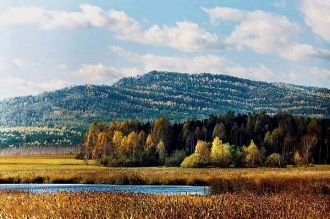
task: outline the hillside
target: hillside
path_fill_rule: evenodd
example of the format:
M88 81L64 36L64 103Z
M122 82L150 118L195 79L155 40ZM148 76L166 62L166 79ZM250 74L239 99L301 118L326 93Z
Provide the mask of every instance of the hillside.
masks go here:
M238 113L265 111L269 113L274 113L280 111L287 111L295 115L325 117L330 118L330 90L323 88L317 88L291 85L282 83L270 83L248 80L224 75L202 74L188 74L161 72L154 71L142 76L131 78L125 78L120 80L112 86L99 86L93 85L77 86L51 92L46 92L36 96L17 97L0 102L0 127L31 126L48 126L52 127L57 125L76 126L85 126L94 121L107 121L115 119L138 119L143 121L150 120L163 115L175 122L189 118L204 118L211 114L217 114L229 111L234 111Z

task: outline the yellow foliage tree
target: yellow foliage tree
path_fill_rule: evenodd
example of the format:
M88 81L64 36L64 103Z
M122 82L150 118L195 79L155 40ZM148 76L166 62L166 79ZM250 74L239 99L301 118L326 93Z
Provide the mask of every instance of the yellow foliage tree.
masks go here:
M207 142L200 140L198 140L198 141L195 148L195 152L189 156L185 158L181 164L181 167L189 168L202 167L207 166L210 160L210 150Z
M253 140L251 140L251 142L249 146L248 147L244 146L243 149L245 157L245 165L250 167L254 167L260 162L261 158L261 154L258 148L255 144Z
M121 131L115 131L113 136L112 140L115 150L114 149L115 153L118 151L120 152L122 139L123 139L123 135Z
M126 153L129 159L134 160L136 151L137 150L138 138L138 134L134 131L133 131L127 136L126 149Z
M195 155L196 154L200 156L204 159L209 160L210 156L210 150L207 142L200 140L199 139L196 145L195 151Z
M106 142L106 137L107 137L105 132L100 132L98 135L96 144L93 149L92 154L92 159L98 158L99 159L102 155L102 150L104 149Z
M156 148L159 155L159 159L161 163L164 163L166 155L165 145L161 139L159 143L158 143Z
M227 143L222 143L222 141L218 138L220 137L215 137L212 144L211 153L211 159L213 163L217 166L220 166L225 167L229 165L231 157L230 154L230 145Z
M154 142L152 137L149 133L146 140L146 142L144 150L147 151L151 148L154 147Z

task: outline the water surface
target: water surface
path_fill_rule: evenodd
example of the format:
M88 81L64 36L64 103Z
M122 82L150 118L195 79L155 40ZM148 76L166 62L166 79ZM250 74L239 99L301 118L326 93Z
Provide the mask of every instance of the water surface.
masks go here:
M43 193L66 192L82 192L86 191L107 192L129 192L149 194L164 194L168 195L181 194L193 194L204 195L207 193L208 187L204 186L192 186L170 185L107 185L85 184L0 184L0 190L8 190L27 191L35 193Z

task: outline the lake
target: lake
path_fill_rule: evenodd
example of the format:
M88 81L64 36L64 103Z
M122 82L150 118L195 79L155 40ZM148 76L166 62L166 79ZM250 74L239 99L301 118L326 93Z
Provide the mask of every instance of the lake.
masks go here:
M164 194L169 195L182 194L205 195L207 194L208 188L207 186L192 186L170 185L107 185L85 184L0 184L0 190L10 190L27 191L35 193L43 193L66 192L87 192L91 191L100 192L128 192L150 194Z

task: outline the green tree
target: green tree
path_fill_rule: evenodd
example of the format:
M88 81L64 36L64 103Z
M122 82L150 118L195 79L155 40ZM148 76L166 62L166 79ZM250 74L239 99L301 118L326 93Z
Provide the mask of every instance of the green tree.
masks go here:
M224 124L222 123L217 123L214 128L213 131L212 135L213 139L216 137L217 137L222 140L226 140L227 136L226 130Z
M278 153L274 153L270 155L269 155L266 160L266 165L272 167L284 167L285 165L285 161L283 157L279 154Z

